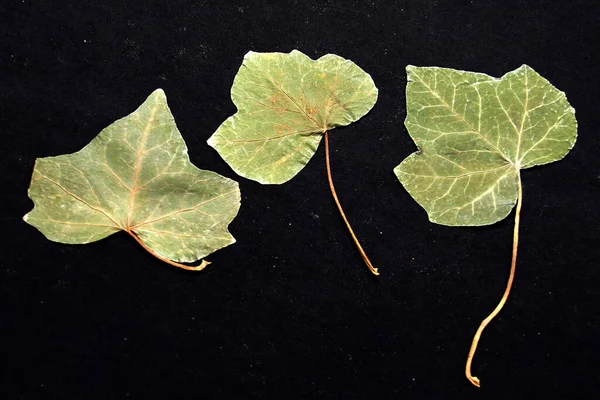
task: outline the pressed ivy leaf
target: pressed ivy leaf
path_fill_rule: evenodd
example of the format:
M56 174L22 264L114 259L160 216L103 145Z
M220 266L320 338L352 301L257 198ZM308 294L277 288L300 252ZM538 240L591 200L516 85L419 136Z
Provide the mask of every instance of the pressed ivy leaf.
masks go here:
M230 117L221 125L208 142L239 175L266 184L277 184L286 182L296 175L308 162L315 152L325 132L339 126L347 125L361 118L372 108L377 99L378 92L370 76L352 62L336 55L328 54L315 61L295 49L290 54L248 52L234 80L231 92L232 100L238 109L237 113Z
M214 147L235 172L244 177L266 184L278 184L286 182L296 175L308 162L316 151L321 140L325 135L328 174L330 185L335 201L350 232L369 268L376 273L357 240L349 225L337 198L331 178L329 163L328 132L338 126L344 126L356 121L369 112L377 100L378 92L371 77L354 63L336 55L328 54L315 61L295 49L290 53L247 53L234 81L231 91L232 100L238 109L237 113L227 119L208 140L208 144Z
M518 233L522 195L520 170L561 160L574 145L578 133L574 110L569 104L564 94L528 66L524 65L498 79L484 74L432 67L407 66L408 82L406 91L407 103L406 128L420 150L406 158L394 171L411 196L426 210L431 221L440 224L454 226L471 226L492 224L505 218L516 205L512 263L508 285L500 304L481 325L475 336L466 367L466 375L471 382L479 387L479 380L470 374L471 363L481 332L502 307L509 293L514 275L518 243Z
M190 162L186 145L169 110L164 92L158 89L133 113L115 122L106 128L84 148L76 153L37 159L35 165L28 194L35 204L33 210L24 216L24 220L38 229L50 240L70 244L84 244L99 240L119 231L127 232L152 254L163 261L185 269L196 270L204 268L209 262L203 261L200 266L190 266L179 263L195 261L236 241L226 228L239 211L240 193L237 183L213 172L199 169Z
M420 151L409 156L394 171L411 196L426 210L431 221L439 224L457 226L487 225L505 219L517 201L519 170L559 160L564 157L572 147L576 138L576 122L573 109L567 101L565 96L531 68L525 65L499 79L483 74L440 68L423 68L408 66L407 105L406 127Z

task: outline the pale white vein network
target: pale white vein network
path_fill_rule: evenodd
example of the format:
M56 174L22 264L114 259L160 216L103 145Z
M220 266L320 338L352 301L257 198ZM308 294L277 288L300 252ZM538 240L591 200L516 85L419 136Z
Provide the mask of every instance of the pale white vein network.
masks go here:
M509 213L516 203L520 170L558 160L564 157L575 144L577 128L574 111L567 101L565 95L528 66L524 65L499 79L483 74L433 67L407 67L408 81L406 92L407 100L407 116L405 124L409 133L419 148L418 152L407 157L394 171L407 190L427 212L431 221L446 225L487 225L501 220Z

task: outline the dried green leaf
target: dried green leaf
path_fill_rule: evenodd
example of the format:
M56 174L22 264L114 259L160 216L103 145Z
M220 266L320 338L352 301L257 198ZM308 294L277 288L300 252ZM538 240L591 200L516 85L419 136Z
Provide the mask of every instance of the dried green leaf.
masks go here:
M266 184L279 184L290 180L306 165L315 152L324 133L336 127L348 125L364 116L373 106L377 99L378 91L369 75L352 62L336 55L328 54L315 61L295 49L290 54L248 52L232 86L231 95L238 112L226 120L208 141L238 175Z
M378 91L369 75L352 62L335 55L328 54L315 61L295 49L290 53L247 53L234 81L231 91L232 100L238 109L237 113L227 119L208 140L208 144L215 148L232 169L240 175L264 184L278 184L286 182L296 175L308 162L316 151L321 140L324 135L327 172L331 192L342 217L365 263L374 275L378 275L355 235L344 213L334 188L329 159L329 130L352 123L368 113L377 100Z
M410 194L427 212L431 221L439 224L459 226L491 224L503 219L508 215L516 203L520 170L556 161L564 157L575 143L577 126L573 109L568 103L564 94L529 67L525 65L499 79L483 74L442 68L408 66L407 105L406 127L420 150L406 158L395 170L396 175Z
M23 217L25 221L37 228L50 240L63 243L82 244L96 241L122 230L127 232L152 254L171 264L192 269L176 262L193 262L236 241L226 229L237 213L240 205L240 192L236 182L212 172L198 169L190 162L186 145L169 110L164 92L159 89L152 93L136 111L110 125L80 151L72 154L37 159L28 193L35 205L34 209Z
M466 378L477 387L481 381L471 373L471 365L482 331L500 311L508 298L515 274L517 256L522 195L521 170L559 160L565 156L574 145L577 134L577 124L574 113L564 94L528 66L524 65L499 79L482 74L441 68L423 68L408 66L407 105L406 127L420 150L406 158L394 171L410 195L427 211L431 222L452 226L485 225L504 219L516 205L511 269L506 289L498 305L480 325L474 336L465 369Z

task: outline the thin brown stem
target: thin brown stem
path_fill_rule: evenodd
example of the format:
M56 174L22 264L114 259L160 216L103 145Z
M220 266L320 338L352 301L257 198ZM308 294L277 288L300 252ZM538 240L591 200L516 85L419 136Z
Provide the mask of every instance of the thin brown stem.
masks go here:
M518 245L520 216L522 200L522 186L520 176L518 176L518 196L515 214L513 240L512 259L510 273L505 291L499 303L490 315L485 319L481 323L473 338L465 369L465 373L468 380L475 386L480 387L480 380L471 374L471 368L472 360L476 351L481 334L490 321L501 311L509 295L514 278L516 266Z
M366 265L369 269L375 276L379 275L377 268L374 268L358 240L347 219L337 196L333 182L331 172L329 150L328 131L325 131L325 147L326 163L327 173L329 184L334 200L345 223Z
M187 270L194 271L199 271L203 270L206 266L211 263L205 260L202 260L201 264L197 266L190 266L172 261L160 255L144 243L134 232L130 230L125 231L130 234L142 247L155 257L164 262L173 266Z

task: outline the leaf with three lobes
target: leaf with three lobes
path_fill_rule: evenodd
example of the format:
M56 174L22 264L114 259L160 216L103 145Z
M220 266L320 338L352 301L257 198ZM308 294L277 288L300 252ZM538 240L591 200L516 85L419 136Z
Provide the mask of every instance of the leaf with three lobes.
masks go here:
M315 61L295 49L290 54L248 52L234 80L231 92L232 100L238 109L237 113L227 119L208 140L208 144L214 147L235 172L244 177L266 184L281 184L291 179L305 166L316 151L323 136L325 137L326 161L329 183L337 206L366 264L373 273L377 274L358 242L343 212L332 183L329 162L328 132L338 126L344 126L356 121L369 112L377 100L378 92L371 77L354 63L336 55L328 54Z
M508 285L499 306L481 325L475 336L466 367L466 375L473 384L479 386L479 380L470 374L470 365L482 330L499 311L506 300L513 280L516 260L522 191L520 170L556 161L564 157L574 145L577 134L577 124L574 113L564 94L528 66L524 65L499 79L484 74L432 67L407 66L408 82L406 91L407 105L406 128L420 150L406 158L394 171L409 193L427 212L430 220L439 224L453 226L472 226L492 224L505 218L516 204L513 255Z
M459 226L489 225L504 219L516 204L521 169L556 161L564 157L573 146L576 138L576 122L573 109L568 103L564 95L528 66L523 66L499 79L483 74L440 68L423 68L408 66L407 105L406 127L420 150L406 158L394 171L406 189L427 212L431 221L442 225Z
M37 159L28 193L35 205L33 210L24 216L24 220L38 229L50 240L70 244L84 244L99 240L119 231L126 231L148 251L161 260L184 269L199 270L209 263L205 261L198 267L184 265L179 262L193 262L236 241L226 229L237 213L240 205L240 192L236 182L212 172L198 169L190 162L186 145L169 110L164 92L160 89L153 92L137 110L107 127L83 149L72 154Z
M239 175L266 184L278 184L286 182L296 175L308 162L315 152L324 134L335 127L348 125L364 116L376 103L378 92L370 76L352 62L336 55L328 54L315 61L295 49L290 54L248 52L234 80L230 96L239 111L226 120L211 137L208 142Z

